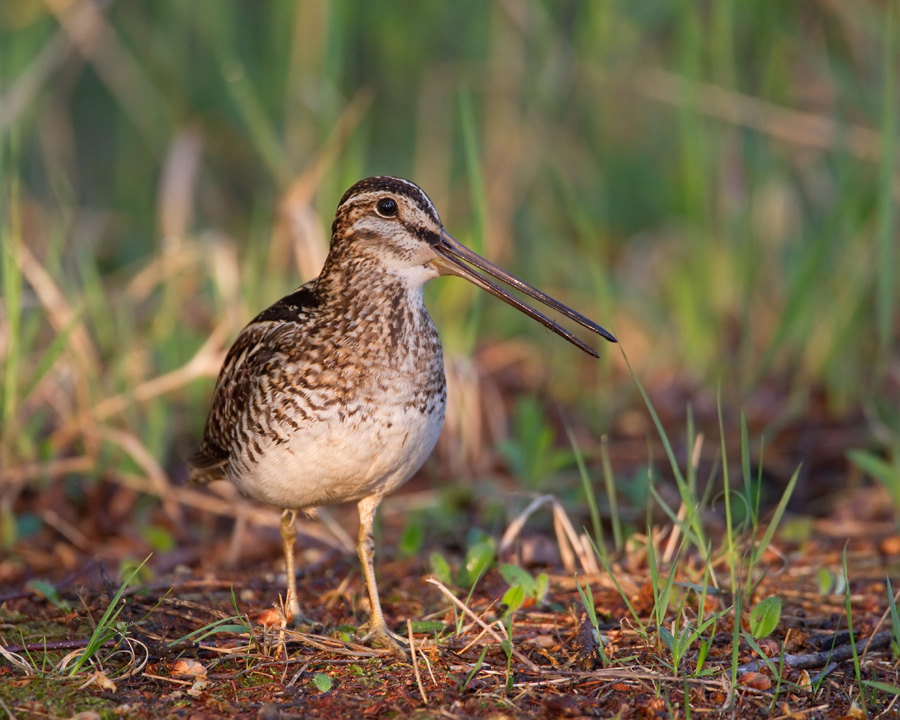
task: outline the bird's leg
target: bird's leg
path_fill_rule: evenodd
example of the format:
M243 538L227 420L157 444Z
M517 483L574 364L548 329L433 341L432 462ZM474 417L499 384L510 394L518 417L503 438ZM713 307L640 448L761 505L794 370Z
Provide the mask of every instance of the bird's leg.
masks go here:
M362 499L358 504L360 523L357 550L365 577L370 604L370 619L368 625L368 631L361 641L365 642L370 641L375 645L390 649L396 654L406 657L399 642L405 642L404 638L392 632L387 628L381 607L374 569L374 559L375 549L373 533L373 524L376 510L381 500L381 495L378 494Z
M287 583L288 607L295 620L302 620L303 616L300 610L296 589L296 580L294 558L294 546L296 538L295 510L284 509L281 516L281 534L283 542Z

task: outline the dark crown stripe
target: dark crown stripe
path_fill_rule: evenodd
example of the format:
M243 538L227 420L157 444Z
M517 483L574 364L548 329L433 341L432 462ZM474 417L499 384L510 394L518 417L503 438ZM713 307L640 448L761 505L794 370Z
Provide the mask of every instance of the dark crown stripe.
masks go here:
M366 192L387 192L402 195L413 201L423 212L432 217L437 224L441 224L440 218L434 205L425 193L418 186L411 182L401 178L389 176L375 176L359 181L346 192L339 203L339 208L354 196Z

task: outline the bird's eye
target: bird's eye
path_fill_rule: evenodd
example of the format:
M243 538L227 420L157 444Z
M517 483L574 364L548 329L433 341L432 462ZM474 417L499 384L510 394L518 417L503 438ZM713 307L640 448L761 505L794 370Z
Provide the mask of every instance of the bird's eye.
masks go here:
M389 197L383 197L376 202L376 211L381 217L388 218L396 217L398 211L398 207L396 201Z

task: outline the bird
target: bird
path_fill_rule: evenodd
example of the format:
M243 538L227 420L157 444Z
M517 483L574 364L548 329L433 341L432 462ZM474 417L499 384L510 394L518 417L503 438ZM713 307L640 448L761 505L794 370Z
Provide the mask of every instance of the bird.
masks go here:
M294 558L296 513L338 503L357 502L359 515L358 553L368 593L370 617L361 641L402 653L403 638L389 630L381 606L374 568L373 521L382 498L408 480L430 455L443 425L447 396L441 341L424 302L423 287L432 279L446 275L462 277L524 313L594 357L600 357L592 346L500 286L496 280L551 308L608 341L618 340L601 326L469 250L446 232L434 204L416 184L398 177L378 176L361 180L348 189L339 202L332 225L330 248L320 274L258 314L239 334L225 358L216 383L199 449L191 459L191 481L230 480L244 495L282 509L280 525L287 580L286 602L293 617L302 617L297 597Z

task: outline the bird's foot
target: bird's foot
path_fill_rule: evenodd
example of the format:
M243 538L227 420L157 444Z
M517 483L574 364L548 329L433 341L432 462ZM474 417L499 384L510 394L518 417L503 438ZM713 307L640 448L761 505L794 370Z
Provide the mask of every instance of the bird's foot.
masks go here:
M289 622L294 628L303 629L314 630L318 628L322 628L323 624L313 619L301 612L290 611L290 618Z
M306 627L313 629L322 627L322 623L316 621L305 614L301 611L299 603L292 596L290 601L286 607L282 604L282 608L285 613L288 623L296 628Z
M369 626L367 632L358 640L362 644L367 644L377 647L388 649L397 657L403 659L407 659L407 651L405 646L408 646L408 640L402 636L392 631L383 623L373 626ZM363 626L360 630L362 631L367 627Z

